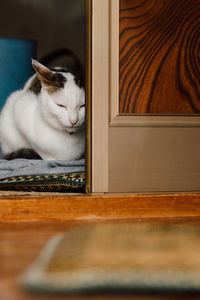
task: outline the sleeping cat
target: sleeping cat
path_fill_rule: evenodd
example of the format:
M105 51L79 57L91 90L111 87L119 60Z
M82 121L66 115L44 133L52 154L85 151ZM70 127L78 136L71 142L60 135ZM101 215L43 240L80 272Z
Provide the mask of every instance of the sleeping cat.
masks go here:
M68 161L78 159L84 155L85 147L85 95L83 83L81 78L73 75L65 69L61 68L50 69L33 59L32 64L36 72L27 82L22 90L17 91L11 94L7 100L0 115L0 137L1 149L6 159L10 159L19 157L30 158L41 158L45 160L64 160ZM26 157L27 152L31 157Z

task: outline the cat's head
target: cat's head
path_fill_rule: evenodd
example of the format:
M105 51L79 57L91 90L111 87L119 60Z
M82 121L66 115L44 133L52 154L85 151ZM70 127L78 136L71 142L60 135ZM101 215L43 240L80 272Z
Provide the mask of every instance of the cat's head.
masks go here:
M83 84L79 77L72 74L65 69L61 68L50 69L35 60L32 60L32 64L35 70L37 75L36 80L39 79L39 84L42 84L38 94L40 98L41 104L41 110L44 117L49 124L57 129L62 130L67 130L70 134L78 131L84 127L85 119L85 93Z

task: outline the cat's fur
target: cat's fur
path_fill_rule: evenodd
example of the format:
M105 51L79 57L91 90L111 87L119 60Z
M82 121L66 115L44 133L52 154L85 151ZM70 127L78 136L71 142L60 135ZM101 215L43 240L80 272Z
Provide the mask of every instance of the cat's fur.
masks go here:
M7 100L0 115L0 139L1 149L5 157L9 157L13 158L13 152L18 153L27 153L28 149L40 157L45 160L66 160L68 161L78 159L83 156L85 149L85 94L83 85L79 77L73 75L65 70L57 68L53 71L33 59L32 63L36 73L28 80L23 89L12 93Z

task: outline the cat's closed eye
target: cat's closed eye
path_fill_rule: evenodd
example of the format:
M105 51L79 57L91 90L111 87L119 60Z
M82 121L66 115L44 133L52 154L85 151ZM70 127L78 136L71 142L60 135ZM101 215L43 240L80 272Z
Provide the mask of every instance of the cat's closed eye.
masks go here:
M57 104L58 107L59 105L59 107L67 109L67 107L61 104Z
M80 106L80 109L85 107L85 104L84 104Z

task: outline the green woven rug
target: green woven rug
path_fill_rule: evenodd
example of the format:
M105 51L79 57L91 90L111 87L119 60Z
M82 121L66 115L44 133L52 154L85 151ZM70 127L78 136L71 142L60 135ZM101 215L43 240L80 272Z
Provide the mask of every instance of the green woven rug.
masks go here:
M120 223L118 222L83 226L78 228L69 230L65 233L57 236L49 242L37 260L25 273L21 279L21 283L26 289L39 292L60 293L101 291L177 291L183 292L187 291L200 291L200 227L192 225L174 225L126 223Z
M85 190L85 173L75 173L71 174L39 175L9 177L0 181L0 190L5 190L26 191L49 192L64 192L83 193Z

